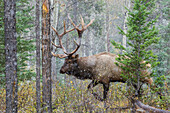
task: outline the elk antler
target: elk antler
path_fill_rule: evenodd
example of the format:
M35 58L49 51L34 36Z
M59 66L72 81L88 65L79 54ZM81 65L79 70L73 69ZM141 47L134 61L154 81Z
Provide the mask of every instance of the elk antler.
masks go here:
M81 20L82 29L79 29L78 26L75 25L70 17L69 16L69 21L70 19L71 23L77 31L78 32L79 40L79 45L74 39L74 43L75 42L77 46L75 50L74 50L68 55L73 55L79 48L81 45L81 40L83 32L88 28L86 27L88 27L93 23L94 19L90 21L90 23L88 25L84 26L84 21L82 17L83 16L80 16Z
M52 44L57 48L62 48L63 52L67 55L59 54L54 54L52 51L52 55L56 57L62 58L66 58L65 57L73 55L79 48L81 44L81 40L83 32L87 29L87 27L91 25L93 23L94 19L90 21L90 23L88 25L84 26L84 21L82 17L81 16L81 21L82 29L79 29L79 25L77 26L74 24L70 17L69 18L69 19L74 27L74 28L71 29L67 31L66 29L65 20L64 23L64 32L61 34L60 35L53 26L52 28L55 32L59 40L59 45L55 45L52 41ZM61 40L63 36L67 33L72 31L76 29L77 30L79 38L79 45L74 39L75 44L77 45L76 49L69 53L67 52L66 51L62 44L62 40Z
M66 51L65 48L63 47L63 45L62 45L62 40L61 41L62 38L66 33L73 31L75 28L71 29L67 31L66 31L66 25L65 25L65 21L64 21L64 32L62 34L59 34L54 27L51 26L53 30L54 30L59 40L59 45L55 45L53 42L52 43L56 48L62 48L63 49L63 51L67 55L69 54ZM54 54L54 53L53 54ZM53 56L54 56L54 55Z

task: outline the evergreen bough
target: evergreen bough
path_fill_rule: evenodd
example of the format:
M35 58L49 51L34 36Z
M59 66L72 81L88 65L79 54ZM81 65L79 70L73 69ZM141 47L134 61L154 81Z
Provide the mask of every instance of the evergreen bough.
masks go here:
M127 48L126 48L112 40L112 44L117 48L122 50L122 52L116 60L118 60L117 61L116 65L120 67L125 73L122 72L122 75L123 79L127 80L127 83L133 85L131 86L136 85L136 86L133 91L130 87L130 94L136 94L133 96L137 96L137 97L141 96L142 83L138 81L140 80L138 79L142 79L145 77L152 78L150 77L156 76L155 71L152 69L160 63L158 62L157 61L157 57L158 56L154 55L153 51L148 48L154 43L158 43L160 37L157 37L158 33L158 28L157 30L154 24L157 20L158 16L155 17L155 16L151 14L153 13L155 4L155 0L150 0L148 3L148 0L134 0L132 9L126 9L128 12L127 27L127 33L126 33L119 27L118 29L120 30L120 34L125 35L127 38ZM147 76L143 74L141 74L141 70L147 70L151 71L151 74ZM165 77L160 77L159 80L161 80Z
M33 44L35 41L35 39L31 38L27 38L28 34L33 27L34 26L33 22L34 18L31 14L34 8L33 6L30 6L30 1L26 0L16 1L16 22L17 40L17 68L18 80L27 80L31 79L31 77L35 76L35 74L32 69L28 69L28 62L29 62L36 59L31 59L28 57L33 56L33 53L31 52L35 51L35 45ZM5 82L5 55L4 36L4 25L3 21L4 15L4 5L3 0L0 0L0 56L1 54L0 61L0 81L1 87L4 86Z

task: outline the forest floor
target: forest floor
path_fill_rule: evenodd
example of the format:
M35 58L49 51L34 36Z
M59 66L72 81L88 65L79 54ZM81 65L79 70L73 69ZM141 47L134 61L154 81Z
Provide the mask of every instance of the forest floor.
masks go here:
M97 101L93 96L90 91L87 91L87 86L91 82L87 80L83 81L76 80L76 82L71 80L68 80L63 83L58 81L54 84L53 85L52 98L53 112L62 113L66 112L71 113L102 113L107 111L109 113L129 113L130 111L130 101L124 96L123 91L126 91L127 86L125 85L127 84L119 83L111 83L111 86L107 96L108 96L107 100L104 105L104 102ZM27 81L23 82L18 83L18 112L21 113L36 113L36 86L35 81ZM157 97L150 94L145 98L149 98L146 100L142 102L155 107L158 107L162 109L168 109L168 107L167 103L161 103L160 99L156 98ZM0 112L5 112L5 101L6 93L5 88L1 88L0 91ZM103 93L103 89L102 85L99 85L94 88L94 91L102 97Z

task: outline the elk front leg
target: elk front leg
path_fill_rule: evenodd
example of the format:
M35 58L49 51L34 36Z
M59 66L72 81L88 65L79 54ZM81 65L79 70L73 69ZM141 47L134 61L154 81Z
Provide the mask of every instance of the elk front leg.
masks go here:
M99 83L93 80L88 86L87 88L89 89L87 90L91 89L91 92L97 100L102 101L104 100L102 98L98 96L99 95L93 92L93 87L94 87Z
M103 84L104 91L103 92L103 100L106 100L108 91L109 91L109 84Z

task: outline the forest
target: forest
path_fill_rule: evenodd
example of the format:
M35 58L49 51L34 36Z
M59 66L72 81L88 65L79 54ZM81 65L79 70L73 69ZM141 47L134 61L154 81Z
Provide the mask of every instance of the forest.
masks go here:
M91 113L170 113L170 33L170 16L170 1L168 0L0 0L0 91L0 113Z

